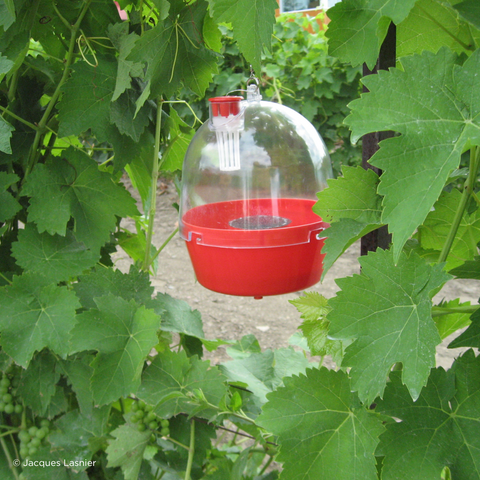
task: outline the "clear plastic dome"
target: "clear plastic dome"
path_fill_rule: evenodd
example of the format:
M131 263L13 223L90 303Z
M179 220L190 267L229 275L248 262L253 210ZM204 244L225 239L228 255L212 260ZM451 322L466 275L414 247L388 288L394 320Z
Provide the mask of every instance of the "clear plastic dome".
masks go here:
M325 144L316 130L305 118L290 108L275 103L262 101L256 86L250 86L247 100L237 97L217 97L210 100L210 119L198 130L189 147L184 161L180 213L180 234L187 244L198 280L207 287L217 291L202 280L203 274L198 269L198 256L208 256L208 270L215 268L215 258L222 254L228 256L224 249L237 250L236 262L255 261L255 276L260 269L271 269L270 262L277 262L282 257L272 257L285 254L279 251L266 253L267 249L312 243L312 234L317 241L320 233L326 226L312 210L317 192L326 187L326 180L332 176L331 163ZM259 249L258 258L253 259L251 250ZM249 295L253 293L239 293L233 286L234 294ZM215 248L200 250L199 246ZM221 282L233 280L226 277ZM298 289L292 285L289 291ZM261 283L268 283L268 278Z

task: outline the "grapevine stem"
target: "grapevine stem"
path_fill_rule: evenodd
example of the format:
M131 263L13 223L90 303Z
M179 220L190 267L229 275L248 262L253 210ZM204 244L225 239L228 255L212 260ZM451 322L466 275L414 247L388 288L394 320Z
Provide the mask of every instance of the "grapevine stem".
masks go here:
M449 254L457 233L466 208L469 200L473 192L480 164L480 148L476 147L472 147L470 151L470 165L468 177L465 184L461 199L456 211L455 216L446 240L438 260L438 263L445 262Z
M163 101L159 98L157 102L157 110L156 123L155 140L153 158L151 181L151 197L148 218L148 222L145 253L143 265L143 270L148 271L153 260L151 260L150 255L155 217L156 209L157 185L159 170L159 156L163 105Z
M38 127L30 122L27 121L10 111L6 108L0 105L0 110L2 111L16 120L31 128L36 131L38 131Z
M8 92L8 99L11 103L15 100L18 83L20 76L20 63L17 67L11 78L9 87ZM29 8L29 20L27 30L31 31L36 18L36 16L40 2L41 1L37 0L31 4ZM21 54L23 57L22 63L24 62L29 50L29 45L26 45Z
M446 307L436 306L432 307L432 317L437 317L441 316L455 313L468 314L473 314L479 309L479 305L463 305L465 306L451 307Z
M480 204L480 200L476 193L474 192L472 192L472 197L479 206Z
M6 443L3 437L0 437L0 443L7 459L8 464L16 480L19 480L19 476L18 472L16 468L13 464L13 460L12 459Z
M277 100L280 105L282 105L283 102L282 101L281 95L279 90L278 87L276 78L273 78L273 85L275 92Z
M188 102L187 102L183 100L173 100L171 101L166 101L163 103L174 104L185 104L189 109L193 115L195 120L195 121L194 125L189 128L194 128L196 122L198 122L201 126L203 123L198 117L193 109Z
M66 57L64 70L61 78L53 94L39 123L31 149L24 179L30 173L34 166L38 157L38 152L37 152L40 141L46 130L46 126L53 109L57 102L61 92L61 90L68 77L70 71L70 67L73 61L77 34L81 23L88 10L89 7L92 0L86 0L82 10L77 20L74 25L70 27L71 31L71 35L68 52Z
M55 3L55 1L52 1L52 4L55 11L58 17L70 31L72 28L72 27L69 22L65 19L58 9Z
M17 69L11 78L8 94L8 98L9 102L13 102L15 98L16 90L20 73L20 69Z
M3 273L0 272L0 278L4 279L9 285L12 285L12 281L6 277Z
M255 421L247 416L241 409L240 413L229 411L223 411L217 406L207 401L203 402L211 408L218 411L220 415L224 414L233 416L248 422L258 427Z
M167 440L175 444L188 451L189 449L189 447L176 440L169 436L168 438L167 436Z
M159 469L159 473L157 473L156 478L156 480L161 480L165 474L166 472L166 471Z
M0 438L7 436L13 433L17 433L21 430L17 428L6 431L0 434Z
M178 226L157 250L154 256L152 257L151 262L152 263L153 263L161 252L172 239L178 232L179 230Z
M179 45L178 22L177 24L177 20L174 26L175 30L176 42L175 52L173 62L171 74L170 78L168 83L171 83L173 79L178 55Z
M140 16L140 20L141 34L143 37L145 27L144 26L143 6L144 1L145 0L140 0L139 8Z
M259 475L260 476L262 476L266 471L271 464L273 462L274 458L273 456L270 456L265 464L262 469Z
M185 475L185 480L191 480L191 476L190 476L192 468L193 463L193 459L195 451L195 420L193 419L191 420L190 439L189 451L186 470Z

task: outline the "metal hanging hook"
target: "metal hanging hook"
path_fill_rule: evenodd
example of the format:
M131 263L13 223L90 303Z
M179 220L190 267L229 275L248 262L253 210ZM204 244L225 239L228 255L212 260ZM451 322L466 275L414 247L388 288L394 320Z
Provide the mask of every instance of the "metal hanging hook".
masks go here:
M227 95L235 93L247 93L247 100L261 100L262 98L259 87L260 85L259 79L256 77L255 72L251 64L250 66L250 76L246 82L247 90L240 89L229 91Z
M251 64L250 66L250 76L246 83L247 85L247 87L253 83L255 83L258 88L259 86L259 79L256 77L255 72Z

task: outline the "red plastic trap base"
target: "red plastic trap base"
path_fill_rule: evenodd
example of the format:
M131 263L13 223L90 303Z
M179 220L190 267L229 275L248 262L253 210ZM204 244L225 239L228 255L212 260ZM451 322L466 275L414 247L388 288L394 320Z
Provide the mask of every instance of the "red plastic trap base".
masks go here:
M270 199L255 199L247 201L220 202L192 208L183 217L183 237L189 239L186 243L197 279L204 287L217 292L231 295L260 297L288 293L308 288L320 280L323 267L321 250L324 242L320 232L329 226L311 211L315 200L297 199L279 199L274 202ZM288 225L277 228L258 229L254 230L234 228L230 225L232 221L247 217L271 215L290 220Z

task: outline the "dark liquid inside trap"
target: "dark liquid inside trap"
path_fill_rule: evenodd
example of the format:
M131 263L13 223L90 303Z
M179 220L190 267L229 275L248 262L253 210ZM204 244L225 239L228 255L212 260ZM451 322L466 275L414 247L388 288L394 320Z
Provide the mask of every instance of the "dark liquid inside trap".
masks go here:
M247 230L258 230L278 228L289 225L291 222L291 220L283 217L267 215L255 215L235 219L229 222L229 225L234 228L242 229Z

